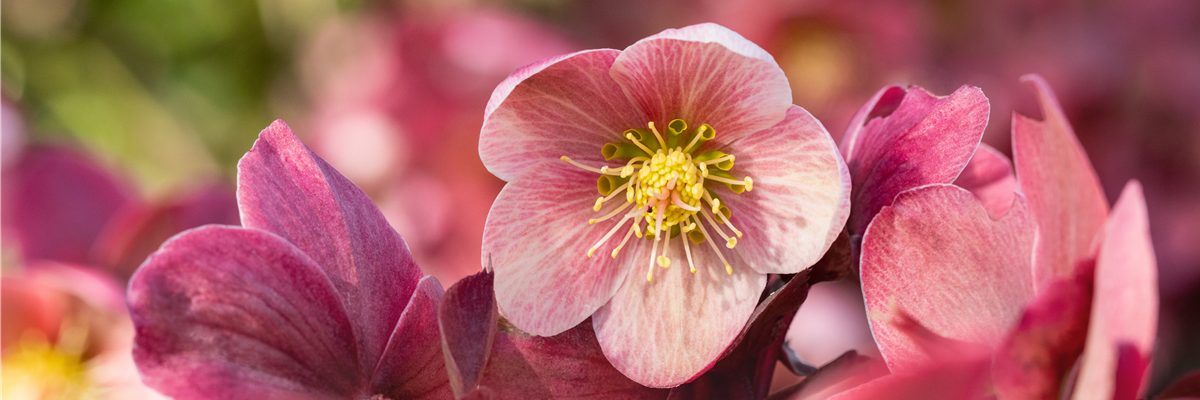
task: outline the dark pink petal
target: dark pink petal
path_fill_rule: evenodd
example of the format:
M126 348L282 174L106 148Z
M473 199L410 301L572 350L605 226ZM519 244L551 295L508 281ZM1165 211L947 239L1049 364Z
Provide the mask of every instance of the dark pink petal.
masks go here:
M620 53L615 50L590 50L544 61L514 72L493 94L480 136L479 149L484 165L499 178L510 182L525 168L540 161L557 160L563 155L595 166L605 161L600 150L605 143L624 141L622 134L626 129L645 128L648 120L642 112L634 108L613 79L609 78L608 70ZM502 96L507 89L512 91Z
M177 399L254 398L282 399L287 398L324 399L347 398L360 392L362 369L357 361L354 334L337 291L313 260L282 238L264 231L231 227L209 226L184 233L170 241L148 259L130 281L129 307L137 333L134 355L146 384Z
M444 293L441 284L434 277L426 276L421 280L403 313L371 378L371 394L382 394L389 399L446 399L452 396L443 356L438 320L438 312Z
M118 278L127 279L139 265L166 240L184 230L208 224L239 225L239 215L236 198L233 190L220 185L207 185L177 200L146 207L127 207L111 220L92 248L92 258L97 264Z
M949 96L935 97L919 87L910 87L900 103L894 105L898 93L894 87L888 87L876 95L878 102L865 105L858 113L870 116L881 115L877 118L866 118L862 126L852 125L843 145L848 151L846 161L853 181L852 208L849 223L851 235L862 235L870 222L882 207L891 204L896 195L905 190L929 184L953 182L967 164L980 141L989 115L989 101L977 87L963 86ZM884 113L893 107L894 111Z
M1056 399L1062 391L1061 387L1083 350L1087 335L1089 314L1091 309L1094 272L1094 260L1084 260L1076 268L1075 276L1067 279L1057 279L1045 285L1035 299L1029 303L1015 328L997 350L993 363L993 381L1001 398L1014 399Z
M955 340L995 347L1018 319L1026 302L1034 296L1029 263L1035 234L1034 223L1023 198L1018 196L1011 210L999 220L992 220L983 206L969 191L950 185L930 185L901 193L892 205L883 208L868 229L862 244L861 280L868 313L884 316L897 306L911 315L914 320L936 334ZM872 317L871 328L881 352L893 372L906 371L929 361L930 357L913 339L890 323Z
M618 201L596 213L593 208L597 196L596 185L597 174L581 170L562 161L550 161L529 167L518 177L505 186L493 204L484 228L481 265L491 265L495 273L496 300L501 314L521 330L543 336L555 335L577 325L610 300L630 270L647 262L649 255L639 258L639 249L650 246L650 241L633 237L615 259L610 254L625 235L629 222L590 258L587 253L622 217L618 217L589 226L589 219L598 218L614 207Z
M526 334L502 322L496 334L489 361L479 388L491 393L495 399L664 399L668 395L666 390L647 388L627 378L611 366L603 353L594 333L591 321L585 321L579 325L553 337L539 337Z
M984 205L993 217L1004 215L1012 204L1014 193L1019 190L1011 161L1006 156L990 146L981 143L970 161L953 184L971 191Z
M1093 240L1101 228L1107 214L1108 205L1097 176L1048 84L1039 75L1025 75L1020 80L1033 86L1039 99L1044 120L1038 121L1017 114L1013 115L1013 151L1018 179L1022 193L1027 197L1032 210L1038 221L1039 235L1034 265L1035 283L1039 285L1051 278L1070 276L1073 266L1082 259L1091 258Z
M1157 398L1162 400L1175 399L1195 398L1200 399L1200 370L1193 370L1193 371L1177 379L1161 392Z
M733 342L748 321L765 286L766 276L748 267L737 252L721 247L732 266L732 275L726 273L724 266L708 246L692 245L691 250L697 271L691 274L684 258L676 258L669 268L653 267L653 281L647 281L645 271L650 264L650 250L648 241L644 247L627 249L633 270L626 274L624 284L613 296L610 302L596 311L593 321L600 346L614 367L632 380L649 387L673 387L692 380L711 367ZM679 256L681 239L677 238L673 255Z
M456 398L461 398L479 387L494 342L498 313L496 306L494 291L494 275L485 271L466 277L454 284L447 292L439 311L439 323L441 328L442 346L451 385Z
M1118 368L1118 346L1129 344L1143 360L1149 360L1155 339L1158 312L1157 267L1149 233L1146 206L1140 183L1131 180L1125 187L1102 230L1095 266L1095 294L1091 312L1091 320L1077 384L1076 399L1107 399L1112 397L1114 376Z
M907 86L897 83L893 83L882 88L878 91L855 113L850 122L839 147L844 158L850 158L859 142L860 135L869 120L876 118L884 118L892 114L899 106L907 95L908 90Z
M692 126L710 124L716 131L718 141L728 142L775 125L784 119L786 111L791 105L791 89L783 72L769 54L758 46L726 28L711 22L667 31L643 39L627 48L613 64L611 74L638 108L646 113L648 120L664 126L673 119L680 118Z
M886 366L882 361L859 355L852 350L825 365L799 383L772 394L767 400L821 400L879 378L889 374Z
M989 358L976 355L923 367L913 371L888 375L832 396L829 400L873 400L878 399L901 400L949 400L988 399L988 386Z
M404 242L366 195L352 183L304 146L283 121L277 121L261 133L253 148L238 163L238 194L243 226L266 230L283 237L313 259L331 280L342 297L349 316L354 325L361 365L373 366L377 362L421 275Z
M63 147L31 148L18 163L3 172L3 226L6 236L15 239L20 247L22 257L27 261L43 259L87 265L93 244L111 218L124 208L133 206L137 201L134 191L82 153Z
M727 146L724 151L737 157L733 174L750 176L754 181L753 190L739 194L724 192L721 198L732 212L731 222L746 234L732 251L738 252L751 268L761 273L795 273L816 263L825 253L842 230L850 211L850 176L828 133L821 124L806 111L798 106L792 106L783 122L773 127L747 136Z

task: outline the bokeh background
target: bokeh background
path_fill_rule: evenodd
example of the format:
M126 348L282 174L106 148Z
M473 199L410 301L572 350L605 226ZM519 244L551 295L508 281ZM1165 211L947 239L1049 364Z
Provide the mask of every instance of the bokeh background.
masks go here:
M511 70L545 57L588 48L620 48L662 30L711 20L735 30L772 52L790 79L794 102L812 112L839 141L852 113L881 86L898 81L946 95L963 84L981 87L991 101L991 119L983 141L1010 155L1010 114L1040 115L1031 92L1016 81L1021 74L1039 72L1053 85L1112 202L1128 179L1140 179L1145 187L1158 262L1162 310L1151 392L1200 364L1200 2L1189 0L954 1L816 0L491 0L205 0L6 0L0 4L0 60L3 95L3 302L5 398L43 389L18 383L62 378L65 393L90 393L113 398L154 397L138 386L127 355L130 330L122 301L124 280L158 244L180 230L207 223L237 223L232 193L237 162L271 120L285 119L309 146L369 193L406 240L423 270L447 286L480 269L480 239L489 206L504 184L486 171L477 155L478 131L490 92ZM854 282L819 287L802 309L788 341L806 363L821 364L848 348L873 351Z

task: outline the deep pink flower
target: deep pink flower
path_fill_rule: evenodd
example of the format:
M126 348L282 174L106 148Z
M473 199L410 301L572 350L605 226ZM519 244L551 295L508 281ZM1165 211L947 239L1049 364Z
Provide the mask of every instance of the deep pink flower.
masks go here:
M973 174L958 181L975 191L938 183L902 192L871 221L863 239L861 260L863 288L874 335L892 373L919 376L924 368L946 363L946 343L963 343L981 346L991 357L991 375L979 386L991 384L1004 398L1054 398L1078 358L1081 366L1074 395L1078 398L1132 398L1140 387L1153 343L1157 317L1157 296L1154 253L1151 249L1145 205L1138 182L1129 183L1110 215L1094 174L1048 86L1039 76L1023 77L1035 87L1043 107L1043 122L1015 115L1013 137L1019 186L1013 185L1007 161L992 151L977 153ZM1002 188L1021 189L1015 195Z
M147 384L178 399L219 398L444 398L451 396L438 340L436 310L444 292L433 277L422 278L404 243L362 191L306 148L281 120L261 132L254 148L239 162L238 201L243 227L211 225L179 234L146 260L130 282L129 305L137 331L135 358Z
M770 273L797 273L818 261L841 230L848 212L849 178L825 128L803 109L790 105L790 91L783 73L766 51L714 23L661 32L623 50L592 50L556 57L518 70L497 88L486 110L479 151L487 168L508 183L492 207L484 233L483 262L494 267L499 313L520 329L536 335L558 335L591 317L602 350L618 371L647 386L667 387L685 383L711 366L748 321Z

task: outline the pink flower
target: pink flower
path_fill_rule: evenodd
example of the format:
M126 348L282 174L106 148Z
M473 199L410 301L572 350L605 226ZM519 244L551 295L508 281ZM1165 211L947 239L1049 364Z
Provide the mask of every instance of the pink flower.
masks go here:
M181 233L152 254L132 278L129 290L129 306L137 332L134 357L147 385L178 399L223 398L447 398L450 394L438 339L436 311L443 294L440 284L431 277L422 278L404 243L362 191L300 143L281 120L261 132L254 148L239 162L238 201L243 227L211 225Z
M818 261L840 232L848 213L849 176L825 128L803 109L790 105L790 90L782 71L764 50L719 25L705 24L661 32L623 50L589 50L549 59L518 70L497 88L486 110L479 151L489 171L509 182L493 205L484 231L483 262L494 269L499 313L520 330L543 336L560 334L590 317L601 347L615 368L640 384L668 388L688 381L711 367L746 324L770 273L797 273Z
M904 191L872 219L862 241L861 276L873 333L891 372L917 378L961 352L947 349L983 348L982 366L991 361L991 370L976 387L981 394L989 383L1005 398L1057 398L1063 383L1078 358L1081 368L1073 390L1075 398L1133 398L1144 379L1157 323L1157 296L1154 255L1151 247L1144 199L1137 181L1130 182L1110 213L1092 168L1046 83L1036 75L1021 79L1035 86L1045 117L1042 122L1014 115L1013 141L1018 181L1013 182L1006 158L991 150L978 153L958 183L974 191L939 183Z

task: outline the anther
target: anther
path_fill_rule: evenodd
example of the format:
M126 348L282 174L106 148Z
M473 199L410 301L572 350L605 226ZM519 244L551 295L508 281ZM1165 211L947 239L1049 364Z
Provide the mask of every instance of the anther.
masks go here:
M653 120L648 123L649 128L655 136L661 147L666 150L667 146L661 134L656 130Z

